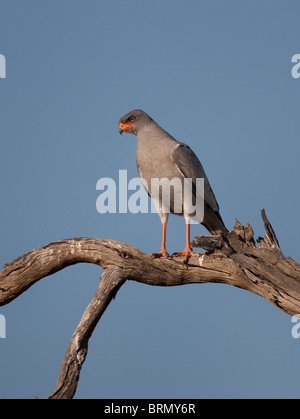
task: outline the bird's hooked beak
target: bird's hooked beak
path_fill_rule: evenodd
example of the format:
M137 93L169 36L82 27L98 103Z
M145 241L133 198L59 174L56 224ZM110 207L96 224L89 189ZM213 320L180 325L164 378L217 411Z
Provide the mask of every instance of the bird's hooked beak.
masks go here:
M119 124L119 133L121 134L125 131L132 127L134 127L132 126L134 125L129 123L125 124L121 122Z

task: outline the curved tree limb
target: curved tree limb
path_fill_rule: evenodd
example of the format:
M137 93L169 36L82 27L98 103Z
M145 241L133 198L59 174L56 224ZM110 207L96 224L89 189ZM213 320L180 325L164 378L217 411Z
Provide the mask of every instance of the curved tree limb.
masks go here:
M263 210L262 215L266 231L265 238L258 238L258 247L253 238L253 232L250 225L242 226L237 220L233 230L223 239L201 236L192 242L192 246L207 249L207 253L200 253L198 257L191 257L188 264L182 264L182 258L155 259L130 245L118 241L88 238L76 238L54 242L28 253L5 265L0 273L0 305L6 304L23 293L38 280L71 265L84 262L97 264L104 269L96 294L85 311L70 341L59 375L56 388L49 398L72 398L75 393L81 368L87 353L88 341L96 325L115 294L126 280L132 280L155 286L174 286L195 283L226 283L256 293L290 315L300 313L300 265L290 258L283 257L274 231Z
M74 396L79 378L80 371L87 354L88 346L88 341L93 331L105 310L121 285L125 282L122 276L122 271L117 268L108 268L102 275L97 291L95 295L86 309L71 339L63 362L59 374L55 391L47 399L69 399Z

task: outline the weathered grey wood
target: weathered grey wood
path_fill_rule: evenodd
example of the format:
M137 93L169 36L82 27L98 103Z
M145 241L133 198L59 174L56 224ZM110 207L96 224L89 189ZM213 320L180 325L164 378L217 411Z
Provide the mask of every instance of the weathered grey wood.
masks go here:
M101 278L97 291L95 295L86 309L71 339L63 362L58 377L56 388L47 399L70 399L74 396L77 386L82 365L86 357L88 348L88 342L91 335L102 315L119 288L124 282L122 275L122 271L118 268L111 267L105 270Z
M72 398L75 393L81 368L87 353L88 341L101 316L119 288L128 279L155 286L175 286L193 283L223 283L239 287L257 294L287 313L292 315L300 313L300 265L292 259L284 257L281 251L274 231L263 210L262 215L266 231L265 237L258 240L258 246L255 242L253 231L249 224L243 225L236 220L234 230L229 232L226 237L221 238L216 236L212 239L206 236L197 238L192 242L192 246L201 246L209 251L190 258L188 264L184 264L182 257L155 259L130 245L118 241L88 238L75 238L54 242L28 253L5 265L0 273L0 305L7 304L20 295L39 280L68 266L80 263L94 263L104 268L97 292L87 308L70 341L59 375L56 388L48 398Z

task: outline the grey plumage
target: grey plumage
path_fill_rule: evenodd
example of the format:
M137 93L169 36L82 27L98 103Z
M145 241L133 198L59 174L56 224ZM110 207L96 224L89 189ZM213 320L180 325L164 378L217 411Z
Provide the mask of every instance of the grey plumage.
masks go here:
M136 158L138 171L141 178L148 193L151 197L158 208L159 215L163 224L167 222L168 216L164 211L164 204L160 197L154 196L151 187L151 179L155 178L180 179L183 184L184 178L191 178L193 192L192 196L193 202L197 199L198 189L196 191L196 178L204 178L204 218L199 221L208 229L211 234L225 234L227 230L220 215L217 201L204 170L199 160L189 146L181 142L179 142L157 124L151 117L141 110L133 110L121 118L119 122L119 133L125 132L137 135L137 149ZM190 214L187 213L187 205L183 198L182 211L176 211L176 213L185 217L187 225ZM178 197L171 195L170 210L171 213L175 213L174 208L174 202Z
M151 117L141 110L133 110L120 119L120 123L127 124L133 124L133 127L126 128L126 132L137 135L137 152L136 157L139 174L141 178L146 180L148 185L148 192L151 197L151 178L166 178L171 179L177 177L181 179L186 178L192 178L194 187L196 178L204 178L204 219L202 223L212 234L224 233L228 232L219 213L219 206L216 199L205 172L198 158L188 145L177 141L168 133L159 126ZM130 120L132 117L136 119L132 123ZM124 132L121 128L119 132Z

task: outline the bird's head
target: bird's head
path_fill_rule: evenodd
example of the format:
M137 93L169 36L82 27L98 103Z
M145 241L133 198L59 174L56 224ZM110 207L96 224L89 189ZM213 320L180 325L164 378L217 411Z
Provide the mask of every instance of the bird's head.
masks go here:
M152 120L150 116L143 111L138 109L130 112L125 115L120 119L119 124L119 133L121 134L125 131L128 133L137 135L137 132L142 128L151 123Z

